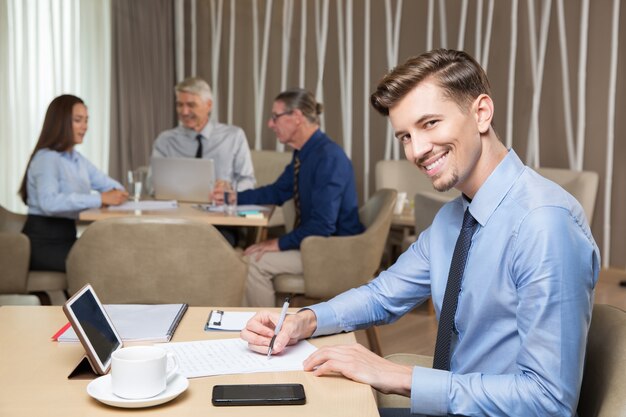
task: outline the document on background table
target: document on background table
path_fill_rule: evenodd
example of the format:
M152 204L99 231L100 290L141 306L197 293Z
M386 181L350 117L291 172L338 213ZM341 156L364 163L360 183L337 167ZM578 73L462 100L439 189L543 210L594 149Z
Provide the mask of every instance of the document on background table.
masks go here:
M284 351L269 358L264 354L257 353L250 350L246 342L239 338L160 344L158 346L176 354L180 373L188 378L233 374L303 370L303 361L318 348L306 341L301 341L294 345L287 347Z
M147 211L176 209L178 206L178 202L175 200L146 200L136 202L132 201L128 201L120 205L116 206L109 206L108 209L110 211L126 211L143 210Z
M210 204L198 204L196 205L192 206L201 210L212 212L221 213L225 211L225 205L216 205L214 206ZM269 211L269 208L265 206L255 205L237 205L237 212L254 211Z
M170 340L188 307L188 304L158 304L154 305L132 304L106 304L104 307L112 322L124 342L142 341L161 342L166 342ZM66 331L59 335L57 340L60 342L79 342L78 338L72 327L68 327Z
M239 312L219 310L212 310L210 313L204 328L205 331L215 330L232 331L240 331L244 329L249 319L253 317L257 312Z

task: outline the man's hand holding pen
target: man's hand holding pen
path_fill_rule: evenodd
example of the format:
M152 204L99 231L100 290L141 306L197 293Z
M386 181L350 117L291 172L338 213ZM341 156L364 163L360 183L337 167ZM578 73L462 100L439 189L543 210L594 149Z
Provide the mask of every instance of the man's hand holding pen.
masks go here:
M316 329L316 315L310 310L302 310L295 314L291 314L286 316L280 330L276 336L273 346L272 354L277 354L283 351L286 346L295 344L300 340L310 337ZM260 311L253 317L248 322L245 328L241 333L241 338L247 342L250 349L256 352L267 354L271 341L275 334L275 330L280 318L279 314L267 311Z

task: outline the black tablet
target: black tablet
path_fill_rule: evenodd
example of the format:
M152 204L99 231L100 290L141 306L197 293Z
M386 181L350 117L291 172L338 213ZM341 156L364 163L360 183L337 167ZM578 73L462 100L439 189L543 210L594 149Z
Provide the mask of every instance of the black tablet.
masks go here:
M122 339L114 327L102 304L95 293L91 285L87 284L67 301L63 306L63 310L84 348L89 362L96 373L102 375L109 371L111 363L111 356L114 351L122 347Z

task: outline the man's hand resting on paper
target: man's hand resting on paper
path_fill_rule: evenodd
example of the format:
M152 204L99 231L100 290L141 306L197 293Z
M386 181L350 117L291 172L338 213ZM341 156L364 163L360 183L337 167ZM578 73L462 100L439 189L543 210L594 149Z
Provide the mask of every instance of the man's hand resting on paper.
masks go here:
M312 354L303 363L305 371L311 371L317 376L340 374L354 381L367 384L381 392L387 394L392 393L406 396L410 396L412 379L412 367L396 364L377 355L358 343L353 344L322 347Z
M393 393L406 396L410 396L412 378L412 367L399 365L380 357L359 344L323 347L319 349L303 362L305 371L311 371L317 376L340 374L355 381L368 384L384 393ZM288 315L285 320L273 346L273 352L278 353L284 350L286 346L295 344L300 340L310 337L317 327L317 321L314 312L310 310L302 310L296 314ZM261 311L250 319L241 333L241 338L247 342L250 349L263 354L267 353L270 342L274 334L274 330L279 318L279 314L266 311Z

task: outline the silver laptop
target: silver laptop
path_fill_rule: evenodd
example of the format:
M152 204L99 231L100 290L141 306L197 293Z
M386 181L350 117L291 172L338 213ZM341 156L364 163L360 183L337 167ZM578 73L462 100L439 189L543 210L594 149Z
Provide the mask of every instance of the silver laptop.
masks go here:
M160 157L154 157L151 159L152 181L155 197L157 200L170 200L175 199L181 201L189 202L208 203L210 194L213 190L215 179L214 159L179 158L171 157L164 158Z

